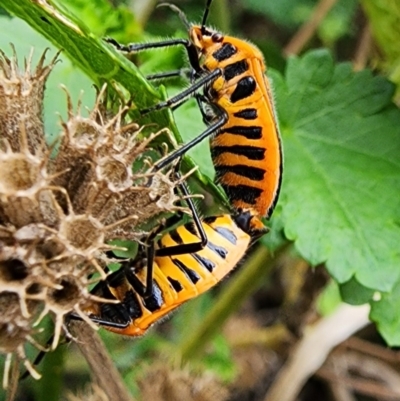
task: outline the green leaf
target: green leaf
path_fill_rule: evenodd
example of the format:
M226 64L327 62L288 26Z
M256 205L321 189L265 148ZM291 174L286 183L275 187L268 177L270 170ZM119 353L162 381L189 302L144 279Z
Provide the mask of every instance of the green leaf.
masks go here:
M350 64L335 65L327 51L313 51L301 58L290 58L285 77L275 74L274 80L277 106L283 134L285 164L281 202L286 236L293 241L303 257L315 265L325 262L330 273L340 284L354 277L362 286L381 291L391 291L400 274L400 196L400 133L400 112L391 101L393 86L381 77L375 77L368 71L353 73Z
M317 302L317 308L319 313L324 316L327 316L333 313L342 302L338 285L334 280L331 280L328 285L327 285L319 296Z
M348 303L352 305L360 305L365 304L372 300L373 294L374 296L374 291L361 285L358 281L353 278L348 281L340 285L340 293L343 300Z
M231 383L237 375L237 369L235 365L232 357L231 350L226 338L222 334L218 334L213 340L210 347L213 350L202 357L202 362L207 369L207 371L210 371L217 375L220 379L228 383Z
M370 317L377 325L379 331L389 346L400 346L400 321L399 317L400 303L400 281L398 281L393 289L391 293L381 294L381 299L376 301L371 301L371 308Z
M110 241L110 245L116 246L127 249L125 250L114 250L113 252L116 256L118 258L129 258L134 259L137 253L138 249L138 244L135 242L127 240L112 240L114 241Z
M113 7L109 1L105 0L52 0L52 3L56 5L63 13L67 13L78 16L81 21L84 21L86 26L98 37L111 36L118 40L125 41L136 41L141 39L142 34L142 30L140 26L136 21L132 13L125 6Z
M263 236L260 241L265 246L272 252L277 250L284 245L287 241L285 237L283 232L284 228L284 223L282 217L283 212L279 203L275 209L273 214L273 218L266 224L270 230L267 235Z

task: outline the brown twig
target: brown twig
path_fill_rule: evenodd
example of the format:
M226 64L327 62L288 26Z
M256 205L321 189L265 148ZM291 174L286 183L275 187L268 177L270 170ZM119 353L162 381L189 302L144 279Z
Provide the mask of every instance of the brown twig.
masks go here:
M363 29L361 36L356 49L353 61L353 70L358 71L364 69L367 63L371 49L372 39L370 28L367 23Z
M332 382L328 384L330 385L329 386L333 396L336 401L356 401L356 399L353 395L351 391L341 382Z
M399 401L400 393L397 388L393 388L386 382L373 381L370 376L366 378L354 377L350 377L348 372L344 372L343 374L339 374L336 372L332 372L332 369L328 366L322 366L315 374L326 381L350 388L354 391L383 401L385 400L390 401ZM373 366L375 372L378 372L382 367L383 363L379 363ZM386 373L388 372L387 365L382 372ZM358 366L362 368L362 364ZM352 366L348 366L350 369ZM384 376L383 373L381 378Z
M312 38L316 31L318 27L324 19L325 17L338 0L320 0L314 9L310 19L301 26L300 28L285 47L283 51L284 55L288 56L291 55L295 55L299 53L310 39Z
M384 360L390 363L400 363L400 351L396 351L392 349L376 344L370 342L357 337L351 337L343 343L340 347L344 347L349 348L356 351Z
M84 322L78 322L74 321L70 323L70 330L73 336L76 338L78 347L90 366L93 379L98 386L104 391L110 401L118 400L119 401L134 401L128 392L118 371L115 366L96 331L95 331Z
M339 380L332 380L327 382L328 385L335 400L340 401L357 401L351 389L346 384ZM346 366L343 366L343 359L331 357L338 351L334 351L328 358L324 365L331 367L331 374L336 377L340 377L346 374L347 372ZM340 346L336 348L340 350Z
M331 315L320 320L319 322L305 330L305 334L291 354L286 364L277 377L263 401L294 401L307 379L319 369L332 349L346 339L355 332L367 325L369 321L368 318L369 309L368 305L356 307L343 304Z

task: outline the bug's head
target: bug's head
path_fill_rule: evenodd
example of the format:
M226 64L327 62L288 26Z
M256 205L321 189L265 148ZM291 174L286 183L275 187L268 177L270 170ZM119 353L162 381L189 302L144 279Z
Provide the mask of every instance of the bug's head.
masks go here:
M216 43L220 43L224 40L224 36L219 32L212 29L206 26L212 0L207 0L205 10L203 16L201 25L199 26L196 25L191 27L189 31L189 36L192 43L201 51L210 46Z
M234 219L239 228L243 230L243 231L251 236L253 241L256 240L269 231L269 230L264 224L257 214L253 209L247 209L237 208L233 213Z
M224 40L224 36L220 32L216 31L204 26L198 26L196 25L191 27L189 34L190 39L193 44L200 50L208 47L216 43L220 43Z

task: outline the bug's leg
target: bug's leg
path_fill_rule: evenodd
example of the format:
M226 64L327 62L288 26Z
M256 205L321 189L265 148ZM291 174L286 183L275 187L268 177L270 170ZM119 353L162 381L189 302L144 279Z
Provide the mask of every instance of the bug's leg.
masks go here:
M182 104L186 101L199 89L212 82L220 76L222 75L222 70L218 68L210 73L201 77L196 81L187 89L183 91L177 95L171 98L157 104L146 109L141 110L141 114L143 115L169 107L177 107Z
M185 254L197 252L203 249L207 244L208 239L195 206L193 200L190 196L189 190L184 182L181 182L180 189L185 197L186 198L186 202L192 214L195 231L197 231L195 235L199 235L199 241L190 243L182 244L177 245L164 248L160 248L155 251L155 255L159 257ZM176 173L179 178L181 174Z
M200 94L196 94L195 97L197 104L202 116L203 120L203 122L207 125L209 125L215 118L215 112L208 110L204 107L204 105L208 105L211 107L210 103L204 95Z
M180 77L190 79L190 70L185 68L182 68L182 69L164 72L157 73L149 75L146 76L146 79L150 81L151 80L159 80L177 77Z
M166 47L177 46L184 46L188 55L189 61L192 67L197 71L203 71L199 63L198 51L197 50L193 43L186 39L179 38L166 40L157 42L122 45L118 43L115 39L109 38L105 38L104 40L114 46L117 50L125 52L136 52L153 49Z
M222 109L218 112L216 120L202 133L178 149L174 151L169 154L159 162L154 164L153 171L157 171L164 168L169 165L175 160L182 157L186 152L195 146L206 138L216 133L221 127L225 125L228 120L228 114L223 110Z
M192 213L194 224L197 230L197 234L201 239L197 242L186 244L178 244L180 245L165 248L155 249L156 238L165 228L170 227L178 223L182 218L182 210L165 220L154 230L150 233L146 240L147 249L146 253L147 257L146 282L145 287L132 271L129 265L125 266L127 279L139 294L146 298L152 297L154 288L153 284L154 268L154 260L155 256L169 256L182 254L196 252L204 248L207 243L207 237L201 222L192 198L190 197L190 193L185 183L181 180L180 167L180 160L175 167L174 175L180 183L174 190L176 192L179 190L185 198L186 203Z
M143 290L143 297L146 298L151 297L153 294L154 257L171 256L197 252L204 248L207 244L207 237L199 217L192 199L190 198L190 194L186 185L182 181L180 188L186 198L186 201L192 213L195 227L200 238L200 241L186 244L181 244L165 248L162 248L155 250L155 238L160 230L158 228L156 232L151 234L146 242L149 242L147 249L147 260L146 281L146 285L144 289L140 289L140 294ZM132 282L137 281L136 285L139 286L142 284L133 273L129 270L132 277Z

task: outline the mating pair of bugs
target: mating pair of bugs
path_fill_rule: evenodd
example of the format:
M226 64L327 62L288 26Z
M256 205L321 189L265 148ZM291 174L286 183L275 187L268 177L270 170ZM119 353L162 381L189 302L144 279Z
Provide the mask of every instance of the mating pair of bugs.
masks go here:
M201 25L190 25L182 12L174 6L168 5L177 12L188 29L189 39L173 39L154 43L122 45L111 39L106 40L120 50L126 52L135 52L151 49L174 46L182 46L186 49L191 69L191 86L174 97L142 111L142 115L168 107L178 107L191 96L195 97L208 128L194 139L156 164L156 169L161 169L169 165L206 137L211 137L210 147L218 183L223 187L231 205L231 213L200 219L190 198L186 201L193 214L193 222L179 226L155 241L155 234L148 240L149 246L140 249L135 259L123 262L121 268L96 285L91 293L120 303L98 303L85 311L92 320L107 329L121 334L134 336L143 334L154 323L184 302L206 291L215 285L231 271L244 255L249 246L266 230L261 218L270 216L278 198L282 173L282 155L278 126L269 83L265 75L265 64L261 52L249 42L221 34L205 26L212 1L207 1ZM181 74L177 71L152 75L150 79L169 77ZM180 189L185 196L189 195L186 187L183 183ZM167 221L167 225L176 224L176 215Z

